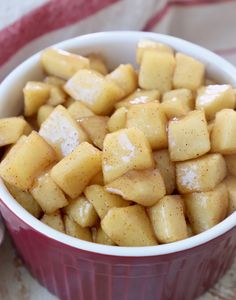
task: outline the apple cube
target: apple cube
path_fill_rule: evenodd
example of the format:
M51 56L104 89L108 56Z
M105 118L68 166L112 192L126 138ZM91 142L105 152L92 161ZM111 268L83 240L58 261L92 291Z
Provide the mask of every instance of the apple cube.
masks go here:
M225 178L224 182L226 186L228 193L229 200L228 215L234 213L232 212L236 211L236 177L232 176L229 176Z
M109 119L107 124L108 128L109 131L112 132L116 131L120 129L125 128L126 124L126 120L127 114L128 109L124 107L120 107L115 111Z
M127 117L126 126L130 128L134 127L140 129L144 133L148 140L153 150L154 149L159 149L166 148L168 144L166 127L167 125L167 120L165 115L159 107L157 103L152 102L152 103L141 104L130 107L127 113Z
M228 170L231 175L236 176L236 154L232 154L234 155L227 155L223 158L225 158L225 160L227 167Z
M190 111L190 109L184 102L177 98L174 98L174 99L163 102L160 105L160 110L164 112L168 119L177 118L184 116Z
M225 85L209 85L205 87L201 87L198 91L197 93L196 104L196 109L204 110L206 117L207 120L211 120L214 119L217 112L225 108L234 109L235 105L235 97L233 88L229 85L223 84Z
M191 110L193 110L195 105L195 103L192 91L190 89L180 88L181 89L176 89L169 91L165 93L164 94L162 98L162 102L177 100L182 102Z
M111 208L101 222L101 226L104 231L117 245L122 246L146 246L157 245L157 242L153 232L152 227L144 208L139 205L132 205L134 206L116 208L118 207Z
M147 90L137 89L137 90L127 97L120 101L115 104L115 108L119 109L117 108L123 107L128 108L134 105L141 104L143 104L155 101L155 102L159 103L160 97L160 92L157 90Z
M205 72L205 67L203 63L189 56L182 53L177 53L176 56L176 66L173 78L173 84L175 88L186 88L194 91L198 89L199 87L203 85Z
M183 202L181 196L177 195L169 195L171 196L166 196L161 199L153 206L148 209L148 213L156 236L158 241L162 243L168 243L173 242L184 239L188 237L186 220L185 219L183 207Z
M49 98L50 95L50 91L51 87L47 84L42 82L30 81L28 81L23 90L24 98L24 115L27 116L31 116L35 114L38 110L40 106L46 103Z
M110 114L116 102L120 100L124 96L124 92L117 84L103 76L103 75L93 70L85 70L80 70L72 77L68 80L64 87L65 91L74 99L82 102L96 114L101 115L105 115Z
M147 50L143 54L139 74L139 86L144 89L158 89L160 92L162 94L167 91L171 90L172 86L172 80L175 68L175 59L173 54L167 52L163 52Z
M87 57L89 60L90 64L90 68L102 74L102 75L106 75L108 73L108 69L105 62L103 57L101 55L94 53L92 53L87 56Z
M98 215L102 220L110 209L114 207L122 207L129 206L130 202L123 199L118 195L114 195L106 191L105 187L98 185L91 185L86 188L84 192L86 197L91 204L92 204Z
M79 196L79 197L75 199L70 201L69 205L65 208L65 212L68 216L82 227L90 227L95 226L98 220L98 216L91 202L90 202L83 196Z
M136 90L138 86L138 81L137 74L135 70L132 65L128 64L125 65L121 64L114 70L105 77L115 82L124 92L124 96L126 96L130 94Z
M49 116L54 109L55 108L49 105L45 104L46 105L42 105L39 109L37 113L37 122L39 128L42 124Z
M191 193L184 196L188 219L195 234L200 233L212 227L217 224L225 218L227 214L228 208L228 197L226 185L222 183L218 185L212 190L207 192Z
M172 194L175 189L176 185L176 177L175 172L176 174L175 167L175 163L171 161L169 153L170 152L166 149L162 150L156 151L152 154L154 155L154 159L157 165L157 168L160 172L163 178L165 184L166 190L166 194L168 194L168 195Z
M83 191L90 181L101 169L101 157L102 153L96 148L87 142L83 142L71 153L65 157L52 168L50 174L52 178L55 182L66 194L72 198L78 197Z
M140 171L136 170L130 171L110 183L106 185L106 190L111 193L117 194L121 196L125 199L133 201L144 206L152 206L160 199L165 195L166 191L164 182L161 174L158 169L148 169Z
M216 116L211 134L211 148L212 152L216 152L224 154L236 154L236 141L235 137L236 125L236 112L232 109L223 109L216 114Z
M113 181L127 172L134 169L141 170L153 167L154 163L150 145L148 141L143 132L136 128L130 128L126 129L123 129L106 135L103 146L103 160L102 165L104 180L107 183Z
M86 134L80 126L71 116L65 107L59 105L51 112L49 116L43 123L40 128L39 133L53 148L56 152L59 159L67 155L72 152L75 148L88 139Z
M204 112L200 111L190 111L185 117L178 119L172 120L169 122L168 133L169 148L170 156L172 161L182 161L192 159L200 156L206 153L210 150L210 142L207 124L205 117Z
M56 160L56 153L46 141L34 131L28 136L22 136L6 155L0 164L0 174L3 179L10 184L20 189L25 191L32 187L34 180L40 172L44 171L50 164Z
M86 132L93 143L96 146L101 149L103 149L103 142L105 137L108 132L107 123L109 119L108 117L104 116L88 116L90 117L85 117L80 120L80 123L85 132Z
M194 192L204 192L212 190L218 184L225 178L227 171L225 162L223 156L220 154L208 154L204 156L196 159L189 160L185 162L180 162L176 163L176 170L177 184L179 192L183 194Z
M44 50L41 55L41 63L43 67L47 74L55 76L66 80L73 76L78 70L86 68L86 69L90 67L90 64L88 59L82 56L75 54L62 50L54 48L49 48L45 50Z
M51 178L49 173L45 171L45 173L36 178L36 179L33 186L30 191L35 200L36 200L42 209L46 214L50 214L53 213L59 209L66 206L68 204L68 200L66 198L64 194L61 190Z
M7 118L4 118L0 119L0 147L12 144L17 142L17 141L22 135L27 133L25 132L27 128L29 125L23 118L19 117L11 117Z
M63 219L64 219L65 229L66 234L79 239L87 241L92 242L92 236L89 228L85 227L85 228L80 226L79 224L74 221L69 217L66 214Z
M63 220L59 210L51 214L44 214L42 218L41 217L41 222L42 222L47 225L60 232L65 233L65 229Z
M95 115L94 114L89 108L82 103L78 101L74 101L70 106L69 104L68 111L72 117L73 118L76 120L80 120L82 118L87 117Z
M140 64L142 60L143 54L146 50L151 50L160 52L164 52L168 53L173 54L173 49L167 45L147 39L141 39L138 44L136 52L136 60L138 64Z

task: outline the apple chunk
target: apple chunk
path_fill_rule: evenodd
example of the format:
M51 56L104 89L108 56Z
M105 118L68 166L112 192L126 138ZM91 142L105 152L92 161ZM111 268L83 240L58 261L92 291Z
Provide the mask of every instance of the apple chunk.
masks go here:
M165 195L166 191L164 182L162 177L158 169L148 169L146 170L142 170L140 171L136 170L130 171L118 178L112 182L106 185L106 190L111 193L117 194L121 196L125 199L133 201L144 206L150 206L154 205L157 201Z
M112 181L121 176L127 172L131 170L141 170L153 167L154 162L150 146L147 139L142 131L136 128L130 128L126 129L123 129L106 135L103 146L103 169L104 181L107 183Z

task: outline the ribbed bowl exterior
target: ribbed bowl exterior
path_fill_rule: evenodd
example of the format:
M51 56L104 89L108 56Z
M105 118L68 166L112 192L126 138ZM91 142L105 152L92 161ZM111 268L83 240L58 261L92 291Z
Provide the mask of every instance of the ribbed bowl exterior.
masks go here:
M20 219L1 202L1 211L7 227L18 251L24 262L35 278L44 286L61 300L193 300L214 284L226 271L232 263L236 252L236 227L219 237L195 248L171 254L148 257L121 257L98 254L77 249L54 240L36 231Z

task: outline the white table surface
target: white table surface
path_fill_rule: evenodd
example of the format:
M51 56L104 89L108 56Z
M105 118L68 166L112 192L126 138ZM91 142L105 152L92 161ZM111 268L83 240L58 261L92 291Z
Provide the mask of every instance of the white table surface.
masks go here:
M57 300L57 298L49 293L47 290L37 283L23 265L15 252L8 235L6 235L5 239L2 246L0 248L0 300ZM231 269L226 274L211 290L197 300L236 300L236 259L235 262Z

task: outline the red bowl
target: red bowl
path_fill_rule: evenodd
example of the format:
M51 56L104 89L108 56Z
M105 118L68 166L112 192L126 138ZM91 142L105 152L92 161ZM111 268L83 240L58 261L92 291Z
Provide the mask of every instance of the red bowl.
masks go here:
M235 256L236 250L236 212L222 222L209 230L191 238L170 244L145 247L120 247L100 245L80 240L58 232L37 220L21 207L8 192L2 181L0 181L0 207L2 215L16 247L23 260L35 278L53 293L63 300L151 300L192 300L204 292L218 280L230 266ZM111 66L128 62L134 63L134 53L137 42L141 38L148 38L168 44L177 50L184 52L203 61L206 65L209 77L219 82L227 82L236 87L236 69L223 59L203 48L173 37L150 33L132 32L112 32L108 33L101 33L84 36L64 42L58 45L61 48L84 54L92 52L100 52L104 54ZM27 80L36 80L42 78L42 71L38 63L40 54L36 54L17 68L5 79L0 88L0 117L18 114L22 108L22 89Z
M4 235L5 231L4 224L3 226L1 215L0 218L0 247L4 239Z

